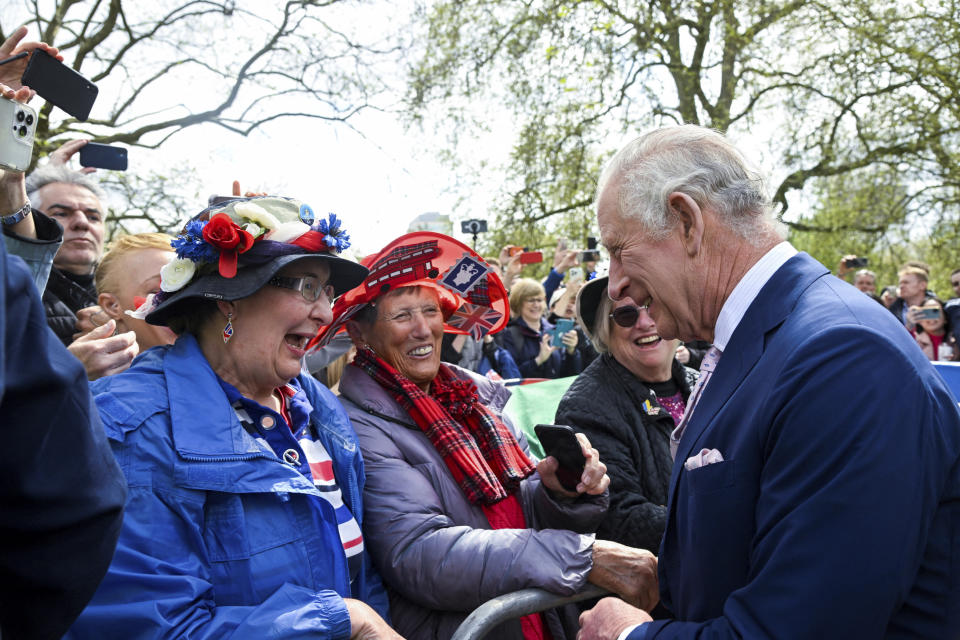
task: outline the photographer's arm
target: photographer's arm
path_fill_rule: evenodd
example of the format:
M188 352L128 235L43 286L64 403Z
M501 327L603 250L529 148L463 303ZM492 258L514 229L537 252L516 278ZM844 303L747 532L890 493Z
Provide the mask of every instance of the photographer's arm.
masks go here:
M8 219L2 224L5 245L8 253L20 256L29 266L38 291L43 292L54 258L62 239L62 229L57 223L38 212L29 211L23 216L17 215L27 202L24 172L0 169L0 215ZM0 94L3 98L24 103L29 99L31 91L23 86L15 90L0 82Z

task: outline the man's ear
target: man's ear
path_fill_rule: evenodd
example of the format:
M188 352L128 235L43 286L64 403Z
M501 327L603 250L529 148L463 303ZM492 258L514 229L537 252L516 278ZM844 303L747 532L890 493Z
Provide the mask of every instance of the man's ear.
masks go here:
M98 304L107 315L115 320L120 320L124 318L124 310L116 296L111 293L104 292L98 295Z
M703 212L697 203L688 195L680 192L673 192L668 197L668 204L678 220L678 228L681 234L681 240L689 256L695 256L701 251L704 233L704 225Z

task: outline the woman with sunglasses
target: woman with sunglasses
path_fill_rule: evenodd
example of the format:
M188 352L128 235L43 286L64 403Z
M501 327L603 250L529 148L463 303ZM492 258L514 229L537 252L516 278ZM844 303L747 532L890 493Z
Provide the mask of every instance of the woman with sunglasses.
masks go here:
M129 486L122 528L113 561L95 596L66 638L400 638L386 623L387 599L380 581L370 565L361 533L363 468L356 437L345 411L333 395L300 370L307 342L332 320L331 299L362 282L368 269L336 255L350 245L337 217L316 220L310 206L290 199L264 197L234 200L208 208L190 220L172 244L177 256L160 270L160 294L152 294L133 314L151 324L169 327L179 336L174 344L147 350L125 371L91 384L106 433Z
M673 462L669 445L670 434L683 415L690 392L698 376L697 372L680 364L674 357L680 341L660 339L655 323L645 309L628 297L614 303L607 295L608 277L592 280L580 291L577 301L577 316L600 355L584 370L567 391L558 407L555 423L569 425L585 434L606 463L610 479L610 507L598 530L599 537L657 553L665 525L668 488Z

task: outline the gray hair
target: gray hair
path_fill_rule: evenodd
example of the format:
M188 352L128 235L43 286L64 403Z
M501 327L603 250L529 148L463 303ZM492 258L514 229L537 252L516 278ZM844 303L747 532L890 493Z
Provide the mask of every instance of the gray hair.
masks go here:
M35 207L42 209L41 199L38 192L41 188L49 184L56 183L74 184L88 190L95 196L102 201L104 197L104 193L97 183L86 174L71 169L64 165L48 163L32 172L26 179L26 185L27 195Z
M875 284L876 282L876 275L873 271L866 269L861 269L855 272L854 279L861 276L868 276L872 278Z
M612 301L608 295L604 292L601 296L594 315L593 331L587 330L587 324L581 321L580 324L590 341L592 346L598 354L609 353L609 343L612 329L610 315L613 305Z
M598 186L597 199L612 180L620 178L618 205L620 216L638 219L653 240L664 240L676 224L676 219L671 213L668 198L672 192L685 193L701 207L709 205L727 228L755 246L760 246L773 234L783 238L783 227L776 219L772 203L759 173L749 166L742 154L718 131L694 125L682 125L653 130L630 142L614 156L603 171Z

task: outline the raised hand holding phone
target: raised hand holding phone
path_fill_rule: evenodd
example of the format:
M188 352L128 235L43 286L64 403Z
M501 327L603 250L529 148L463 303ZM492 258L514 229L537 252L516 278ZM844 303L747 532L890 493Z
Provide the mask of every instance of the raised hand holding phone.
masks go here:
M58 60L62 60L57 48L51 46L45 43L34 41L22 42L28 32L27 26L19 26L0 46L0 59L8 61L0 65L0 82L15 91L22 87L21 78L28 63L30 53L36 49L42 49ZM28 87L29 94L26 99L28 100L33 97L34 92L32 88Z
M552 333L552 340L551 345L554 346L559 347L564 345L563 339L566 334L574 328L574 322L572 319L564 318L559 318Z
M540 425L533 427L547 456L538 465L538 471L544 484L551 490L564 495L573 496L583 493L594 495L602 494L609 485L609 478L606 474L606 467L599 459L599 455L584 434L574 432L571 427L564 425Z
M0 96L0 155L0 166L11 171L23 172L29 167L32 157L37 120L37 114L31 107L15 99ZM9 89L3 94L16 96L18 92L13 92Z

